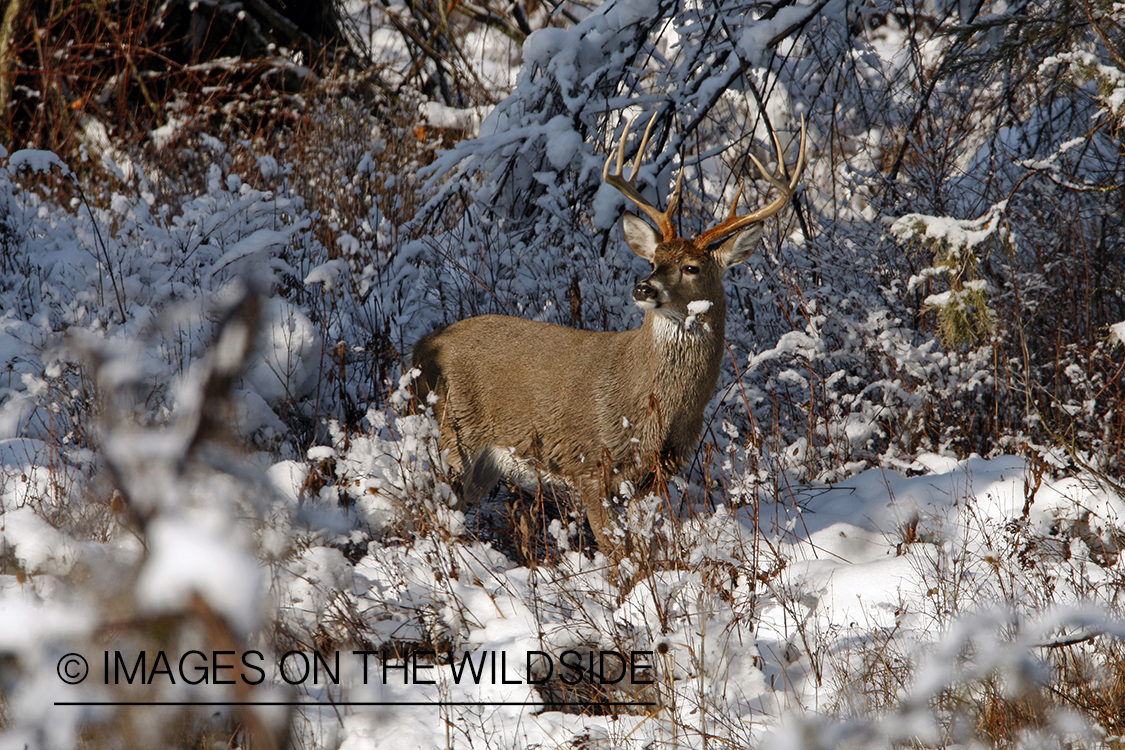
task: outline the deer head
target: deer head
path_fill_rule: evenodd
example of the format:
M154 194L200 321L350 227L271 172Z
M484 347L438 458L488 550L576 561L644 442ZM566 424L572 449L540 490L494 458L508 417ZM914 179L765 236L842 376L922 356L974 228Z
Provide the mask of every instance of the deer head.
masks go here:
M658 316L675 321L683 321L690 315L689 304L694 301L704 301L723 307L721 278L726 269L747 259L760 241L763 221L781 210L792 198L805 165L806 146L805 127L802 117L799 151L796 164L787 180L783 177L786 171L784 153L777 135L773 135L780 171L777 177L768 172L753 154L746 154L759 171L779 192L778 197L765 206L744 215L737 214L742 188L741 183L726 219L692 239L680 238L672 219L679 202L683 174L681 170L665 211L660 211L642 196L636 186L640 165L656 120L655 113L645 130L628 178L624 176L624 152L632 121L627 124L615 151L611 152L603 168L603 180L618 189L656 224L656 230L634 213L626 212L622 218L625 239L635 253L652 264L653 272L633 288L634 302L643 309L654 311ZM609 171L616 157L615 174Z

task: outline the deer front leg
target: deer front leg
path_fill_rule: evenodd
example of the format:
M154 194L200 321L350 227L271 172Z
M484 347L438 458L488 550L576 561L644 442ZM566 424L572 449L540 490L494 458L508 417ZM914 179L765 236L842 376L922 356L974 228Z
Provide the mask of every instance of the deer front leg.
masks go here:
M606 455L578 484L577 488L589 523L599 548L610 562L616 565L628 556L629 550L627 531L621 523L621 509L615 506L613 474L613 466L606 450Z

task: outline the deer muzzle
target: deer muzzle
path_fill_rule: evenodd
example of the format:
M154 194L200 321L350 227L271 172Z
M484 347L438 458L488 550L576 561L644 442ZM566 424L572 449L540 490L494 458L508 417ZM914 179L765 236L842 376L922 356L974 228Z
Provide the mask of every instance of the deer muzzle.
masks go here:
M633 290L633 298L636 304L644 308L656 307L658 304L659 290L646 279L636 284Z

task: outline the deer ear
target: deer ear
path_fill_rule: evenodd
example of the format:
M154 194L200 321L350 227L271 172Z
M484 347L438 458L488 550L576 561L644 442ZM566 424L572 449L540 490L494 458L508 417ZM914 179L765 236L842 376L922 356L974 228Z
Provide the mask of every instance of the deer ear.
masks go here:
M659 243L660 238L655 229L638 216L630 212L625 212L623 216L623 229L626 241L633 251L638 255L651 262L655 256L656 248Z
M755 224L731 237L721 244L714 252L715 258L726 268L743 262L750 257L760 242L764 229L763 224Z

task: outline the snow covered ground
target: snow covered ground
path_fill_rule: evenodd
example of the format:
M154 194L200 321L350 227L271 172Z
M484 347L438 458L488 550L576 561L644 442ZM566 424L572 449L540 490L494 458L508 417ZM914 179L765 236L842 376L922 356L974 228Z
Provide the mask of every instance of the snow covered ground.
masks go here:
M97 540L48 521L81 497L59 495L58 479L81 476L81 467L36 440L3 441L3 553L21 572L2 577L0 645L18 658L23 677L9 694L7 741L67 745L84 721L105 717L105 709L57 707L56 700L105 701L133 695L104 675L99 653L124 651L132 668L139 649L155 659L153 643L106 617L106 592L135 599L140 614L191 612L196 594L255 650L262 680L243 695L211 681L185 686L180 656L187 642L208 653L214 633L166 642L169 675L150 673L147 701L295 701L294 731L303 746L424 748L449 746L614 747L744 745L791 747L814 728L824 736L864 737L882 744L957 738L949 717L931 707L936 695L998 674L1016 687L1034 673L1048 645L1074 635L1125 634L1116 610L1122 573L1115 557L1125 514L1125 500L1087 476L1039 480L1025 459L919 456L909 475L874 468L830 486L791 483L775 495L685 520L675 541L686 557L658 569L627 593L611 585L602 560L569 551L550 566L518 567L486 543L455 535L465 518L451 513L410 540L372 539L346 557L339 544L324 545L327 528L354 535L334 504L297 501L308 478L299 461L240 469L243 483L213 475L202 483L173 470L153 492L153 503L176 500L147 524L144 551L134 534L119 526ZM583 664L600 652L616 652L643 668L637 690L609 691L599 698L632 705L612 716L563 713L528 678L542 679L544 658ZM427 442L425 420L408 416L394 445L358 436L342 461L357 481L355 509L378 529L400 512L381 490L410 487L417 457L400 449L412 436ZM71 652L85 655L99 678L68 689L55 674L55 660ZM305 655L289 655L253 636L264 614L280 623ZM1090 727L1058 717L1054 730L1090 735ZM307 671L320 643L327 672ZM393 643L415 658L383 659ZM155 443L176 441L170 430L148 435ZM110 571L130 571L131 580L108 582ZM431 485L432 497L447 498L447 487ZM284 660L288 678L271 668Z

